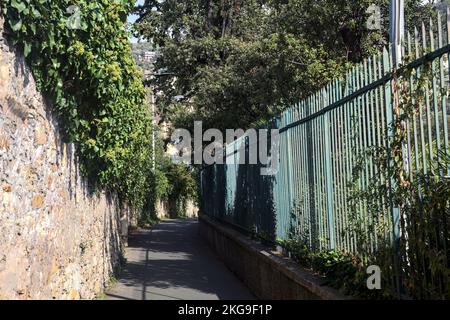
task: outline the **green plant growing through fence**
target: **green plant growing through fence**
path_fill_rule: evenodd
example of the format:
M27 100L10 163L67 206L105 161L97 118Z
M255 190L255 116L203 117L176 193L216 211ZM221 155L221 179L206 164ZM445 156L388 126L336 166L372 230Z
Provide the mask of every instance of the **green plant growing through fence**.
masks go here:
M440 128L428 128L433 138L432 145L425 143L422 149L415 150L412 126L414 122L429 105L432 92L441 100L443 95L448 96L446 91L432 90L433 81L437 76L433 62L427 62L419 68L401 68L402 72L394 71L394 98L399 99L393 104L394 119L389 129L392 133L386 145L359 150L359 155L352 182L350 200L352 204L353 222L347 231L356 235L357 251L363 255L363 261L367 264L378 264L382 270L383 280L382 288L387 294L398 297L406 296L416 298L448 299L450 295L449 240L448 230L450 226L449 208L450 194L450 179L443 174L450 165L450 158L447 152L437 149L438 142L434 132ZM379 174L371 178L365 186L361 187L359 181L369 158L379 169ZM398 228L393 221L386 221L383 216L394 207L398 212ZM360 220L358 213L361 203L365 204L369 219ZM376 239L367 238L367 229L375 230ZM419 161L427 156L432 160ZM427 155L423 155L423 150L429 150ZM428 161L428 170L423 171ZM410 165L414 161L418 166Z
M368 276L366 273L366 265L361 258L354 254L334 249L311 249L311 241L309 231L307 227L303 225L304 221L299 222L299 218L305 219L300 211L301 206L299 203L302 201L297 201L291 213L290 231L287 240L279 240L285 253L292 259L304 267L311 269L326 279L325 284L329 285L349 295L362 298L391 298L392 296L382 291L371 291L367 289L366 282Z
M349 184L349 201L351 209L347 227L343 231L355 245L354 253L350 253L335 249L311 250L309 231L297 220L303 216L299 209L302 205L295 205L291 214L289 239L282 242L285 249L294 260L326 277L329 284L351 295L367 298L399 298L403 297L445 299L450 298L449 237L448 230L450 226L450 180L448 176L450 161L448 150L443 151L437 146L445 146L444 138L438 139L438 123L443 120L442 111L438 112L435 123L428 122L428 130L432 141L419 148L414 144L415 122L418 117L431 113L430 101L446 101L448 94L446 90L436 90L434 82L438 75L433 60L415 68L401 68L393 73L394 93L393 122L383 134L384 144L365 148L358 146L358 116L354 116L352 152L356 157L352 170L353 176ZM368 290L366 286L367 275L365 271L369 265L378 265L382 271L382 290ZM399 220L398 227L391 219L390 211L397 207ZM378 169L368 178L366 169L369 164ZM444 79L441 87L446 87L449 81ZM364 174L367 181L361 181Z

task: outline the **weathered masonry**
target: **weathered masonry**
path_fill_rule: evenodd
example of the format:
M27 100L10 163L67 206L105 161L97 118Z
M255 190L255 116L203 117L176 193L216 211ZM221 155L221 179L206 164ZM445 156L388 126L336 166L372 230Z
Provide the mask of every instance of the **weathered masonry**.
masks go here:
M119 259L120 245L120 211L117 196L104 193L93 195L80 175L74 145L62 143L58 131L58 122L52 115L51 108L37 91L33 78L22 57L5 41L3 17L0 17L0 299L91 299L105 287Z

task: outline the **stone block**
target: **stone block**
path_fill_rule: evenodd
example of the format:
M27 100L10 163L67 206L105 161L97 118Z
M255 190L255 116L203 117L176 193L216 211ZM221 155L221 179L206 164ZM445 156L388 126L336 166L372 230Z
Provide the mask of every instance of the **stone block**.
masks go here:
M75 300L79 299L79 292L76 290L71 290L68 296L68 300Z
M2 204L6 206L10 204L11 203L11 199L12 199L11 193L9 193L5 192L4 194L3 192L2 200Z
M10 80L10 74L9 65L3 63L5 59L2 54L1 56L0 54L0 103L3 99L5 102L8 95L8 92Z
M9 140L6 136L0 135L0 150L2 150L9 151L10 147L10 143Z
M35 129L34 136L36 146L37 145L44 145L46 144L48 140L48 136L47 133L43 127L39 126L38 125Z
M31 203L32 207L32 208L37 209L42 208L44 203L44 198L40 195L38 195L33 198Z

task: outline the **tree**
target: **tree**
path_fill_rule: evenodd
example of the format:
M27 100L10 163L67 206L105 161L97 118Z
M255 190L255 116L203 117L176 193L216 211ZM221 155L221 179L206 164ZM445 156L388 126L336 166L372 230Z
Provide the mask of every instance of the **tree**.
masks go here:
M346 1L324 0L187 0L182 1L168 0L148 0L138 10L140 17L136 26L137 33L162 47L162 56L156 67L167 72L165 76L158 77L156 84L160 90L159 105L165 118L174 121L176 126L191 128L194 119L204 121L204 128L213 127L221 129L238 127L245 128L259 123L278 113L285 107L305 98L332 79L342 74L351 64L356 63L376 52L388 42L387 22L388 0L358 0ZM431 4L422 4L422 0L406 0L406 15L410 25L431 14ZM366 23L368 16L367 9L372 2L380 6L385 22L380 30L369 30Z

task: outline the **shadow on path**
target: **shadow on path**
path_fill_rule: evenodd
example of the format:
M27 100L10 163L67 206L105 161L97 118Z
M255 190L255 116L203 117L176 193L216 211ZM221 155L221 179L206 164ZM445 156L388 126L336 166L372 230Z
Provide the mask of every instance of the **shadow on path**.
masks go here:
M198 222L194 220L168 220L156 226L151 230L142 230L130 237L126 255L127 263L123 272L117 284L107 292L107 298L111 300L209 300L255 299L249 291L224 265L198 235Z

